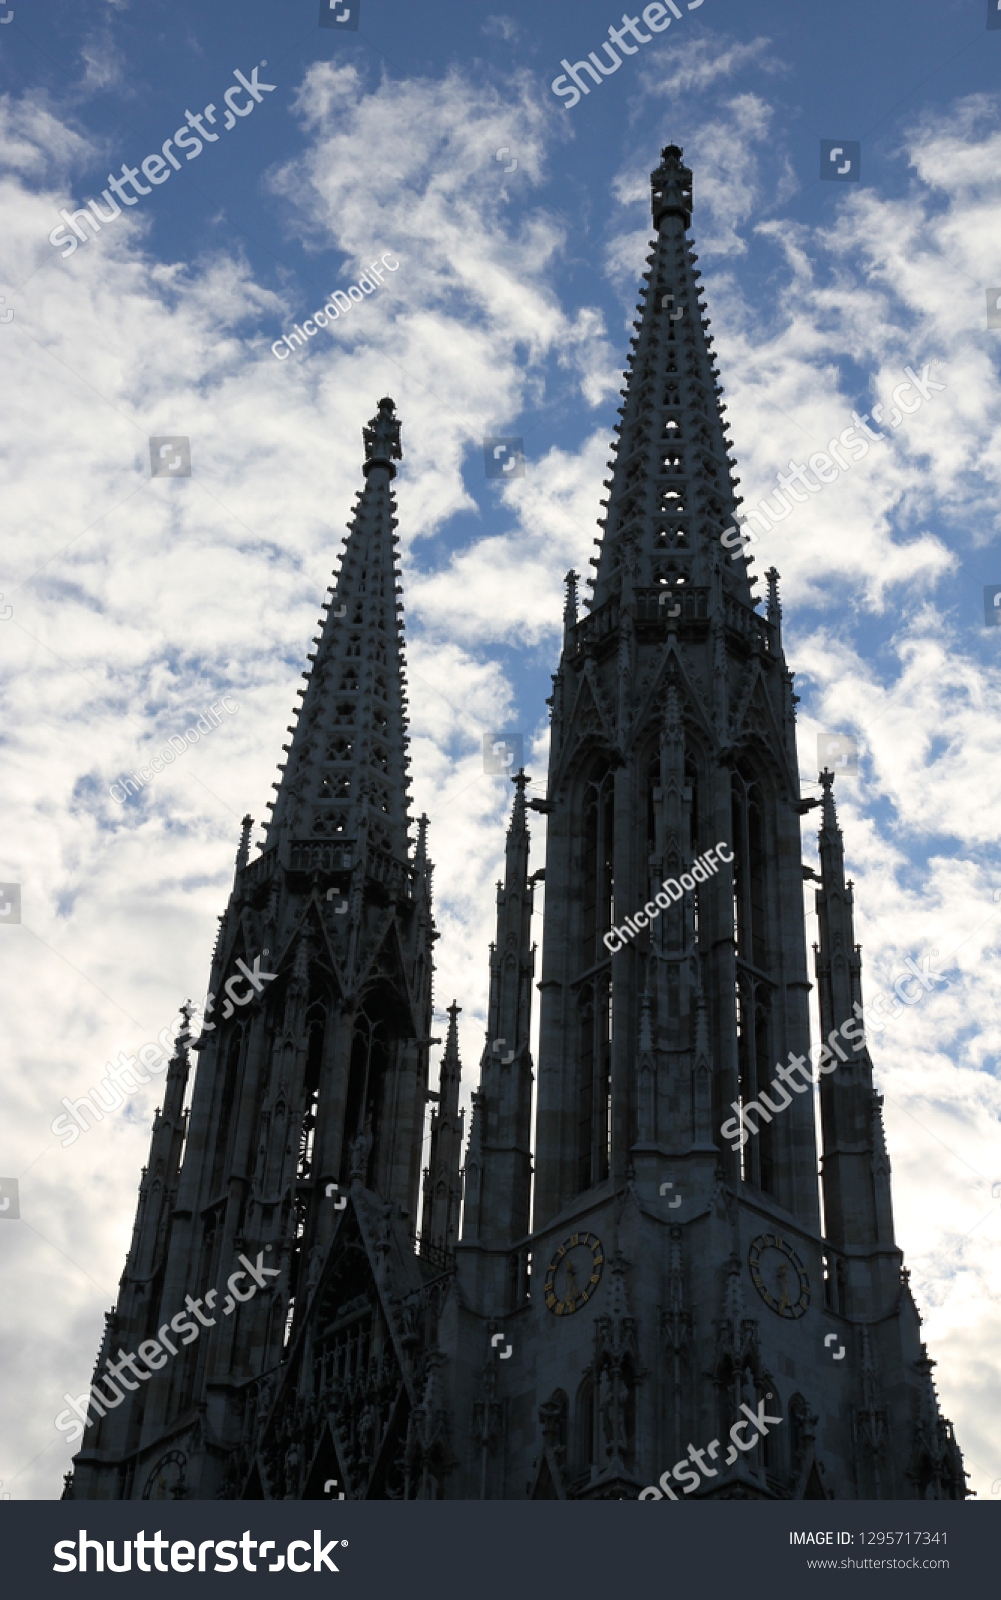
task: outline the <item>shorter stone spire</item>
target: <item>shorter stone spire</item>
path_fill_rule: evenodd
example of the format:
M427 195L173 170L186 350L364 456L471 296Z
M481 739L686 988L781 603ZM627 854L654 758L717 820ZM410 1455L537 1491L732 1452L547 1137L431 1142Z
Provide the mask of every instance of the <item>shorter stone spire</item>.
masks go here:
M820 944L814 946L821 1039L841 1058L833 1074L822 1077L820 1096L824 1146L823 1180L827 1237L841 1250L862 1251L892 1246L894 1232L889 1186L889 1165L885 1147L879 1097L873 1090L871 1063L865 1039L861 947L855 942L853 886L845 877L844 845L834 797L834 774L826 767L821 773L821 822L818 841L822 877L815 896Z
M447 1266L454 1257L462 1198L461 1164L465 1116L458 1106L461 1074L458 1040L457 1019L461 1009L454 1000L448 1010L449 1021L445 1047L440 1066L437 1109L432 1111L429 1162L424 1174L424 1191L420 1249L423 1256L436 1266Z
M516 790L506 842L505 877L497 886L497 934L490 948L490 982L485 1045L481 1059L479 1093L474 1099L474 1122L479 1152L475 1162L471 1148L468 1164L477 1166L476 1189L467 1197L462 1239L505 1248L528 1233L531 1199L531 1114L533 1078L530 1045L532 988L535 968L535 949L530 939L534 881L528 874L530 839L527 823L526 789L530 780L522 768L512 780Z
M147 1166L143 1169L133 1236L119 1297L118 1314L127 1318L137 1313L130 1297L134 1280L148 1281L161 1264L171 1211L175 1202L186 1131L187 1119L183 1106L190 1067L189 1049L191 1043L190 1024L194 1007L186 1000L180 1009L181 1022L165 1077L163 1105L154 1115Z

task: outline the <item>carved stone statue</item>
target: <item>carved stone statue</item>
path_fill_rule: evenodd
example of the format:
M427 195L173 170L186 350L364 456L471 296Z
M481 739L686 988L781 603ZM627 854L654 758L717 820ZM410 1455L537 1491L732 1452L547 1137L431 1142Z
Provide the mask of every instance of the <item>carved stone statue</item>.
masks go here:
M318 1281L322 1268L324 1252L323 1247L318 1244L311 1249L308 1260L306 1287L308 1296L312 1294Z
M370 1124L367 1120L362 1132L350 1144L351 1153L350 1176L351 1180L358 1179L364 1184L367 1176L368 1161L373 1142Z

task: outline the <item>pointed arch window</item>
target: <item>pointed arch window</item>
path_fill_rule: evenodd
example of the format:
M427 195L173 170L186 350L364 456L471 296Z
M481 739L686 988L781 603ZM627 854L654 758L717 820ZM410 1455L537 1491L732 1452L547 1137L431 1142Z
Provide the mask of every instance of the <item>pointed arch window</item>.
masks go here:
M583 785L580 819L580 878L578 968L583 982L577 994L577 1113L575 1182L579 1192L605 1180L610 1168L612 996L609 953L602 939L614 921L614 776L607 761L599 761ZM604 969L594 978L595 968Z
M601 937L611 928L614 915L613 851L614 847L614 776L607 766L603 766L587 783L584 790L581 838L581 891L580 970L586 971L608 957Z
M234 1027L226 1053L221 1095L218 1105L216 1128L216 1144L209 1192L214 1195L225 1181L225 1163L231 1140L234 1107L236 1103L244 1035L243 1024Z
M389 1056L384 1017L391 1012L387 997L379 997L385 1002L371 1001L371 1009L377 1020L373 1021L365 1009L356 1016L343 1129L339 1182L346 1188L352 1163L351 1144L366 1131L371 1139L368 1166L368 1181L373 1182L379 1153L384 1088Z
M322 1058L326 1016L323 1006L315 1001L307 1013L308 1043L303 1087L304 1111L301 1129L298 1178L304 1180L311 1176L319 1094L319 1081Z
M738 1073L738 1097L741 1108L752 1101L760 1103L760 1091L768 1091L774 1072L771 1007L771 986L745 970L738 969L735 994ZM760 1123L759 1134L744 1146L741 1152L742 1179L769 1193L775 1193L775 1138L772 1122L754 1115L754 1124ZM772 1101L766 1101L765 1110L770 1107Z
M731 783L733 843L734 929L737 956L763 971L770 969L766 932L766 859L764 805L760 785L740 772L734 772Z
M647 769L647 853L651 856L655 854L657 847L657 833L656 824L661 775L661 765L659 753L650 760Z
M611 1065L612 1001L611 982L606 974L582 988L578 996L578 1055L579 1087L577 1143L577 1191L582 1192L602 1182L608 1177L611 1157Z

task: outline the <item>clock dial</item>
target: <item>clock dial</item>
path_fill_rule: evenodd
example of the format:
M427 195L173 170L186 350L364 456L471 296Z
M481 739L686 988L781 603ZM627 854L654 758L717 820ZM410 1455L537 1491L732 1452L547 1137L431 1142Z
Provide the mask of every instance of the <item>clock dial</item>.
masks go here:
M604 1263L604 1253L600 1238L588 1232L574 1234L560 1246L548 1267L544 1284L544 1297L547 1308L557 1316L571 1315L587 1303L599 1285Z
M748 1261L751 1277L757 1291L770 1310L788 1320L795 1320L805 1315L810 1303L810 1289L808 1277L802 1262L790 1244L779 1233L766 1233L757 1237L750 1246Z

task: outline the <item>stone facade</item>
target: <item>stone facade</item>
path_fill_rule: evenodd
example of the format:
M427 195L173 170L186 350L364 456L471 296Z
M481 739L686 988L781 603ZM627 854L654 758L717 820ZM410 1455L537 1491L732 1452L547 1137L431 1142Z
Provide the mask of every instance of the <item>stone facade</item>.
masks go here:
M720 391L690 240L691 174L672 145L653 176L654 226L587 614L580 616L576 573L567 574L563 651L553 682L548 797L528 802L525 774L517 775L489 972L488 1026L463 1165L457 1006L453 1002L437 1092L428 1087L434 930L426 817L408 840L406 706L392 480L401 455L399 422L388 399L365 433L365 477L318 639L261 856L250 862L248 817L213 960L211 992L258 957L267 975L238 1011L213 1009L198 1040L180 1037L144 1172L132 1247L97 1365L159 1337L189 1300L206 1309L197 1338L140 1383L94 1387L101 1411L78 1454L68 1494L83 1498L635 1498L638 1494L728 1498L962 1498L962 1457L939 1407L892 1221L889 1162L862 1024L861 966L830 773L818 801L799 796L793 679L783 657L777 572L758 611ZM819 1092L807 1081L810 1028L803 875L818 880ZM530 922L538 879L546 880L537 1081L529 1045L537 967ZM221 1316L213 1298L243 1257L263 1281ZM820 873L802 865L801 817L820 805ZM530 810L547 818L546 872L528 876ZM429 1166L420 1174L425 1102L435 1100ZM190 1114L182 1112L190 1053L198 1053Z

